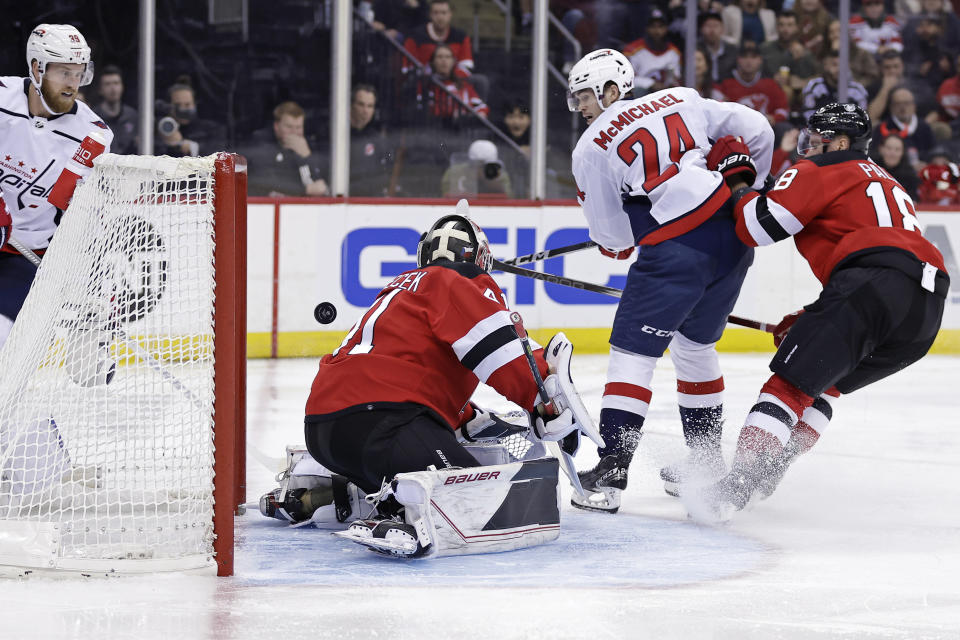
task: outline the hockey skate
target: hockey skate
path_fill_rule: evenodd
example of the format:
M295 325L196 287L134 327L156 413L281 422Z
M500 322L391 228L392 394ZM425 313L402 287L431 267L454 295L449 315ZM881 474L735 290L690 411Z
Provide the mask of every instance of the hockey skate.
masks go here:
M331 472L314 460L304 448L288 445L286 449L287 467L276 476L281 486L260 497L259 510L265 516L286 522L293 526L313 525L320 528L343 527L350 519L358 516L363 494L355 485L342 476Z
M613 514L617 512L621 504L620 493L627 488L627 476L628 468L632 455L628 456L607 455L601 458L595 467L590 470L578 472L578 477L583 488L589 495L585 499L575 493L571 498L571 504L580 509L609 513Z
M798 457L801 453L799 449L788 442L787 446L784 450L782 454L774 458L768 465L764 472L758 479L757 489L759 498L762 500L769 498L776 490L783 478L787 470Z
M717 481L725 475L726 467L719 447L698 447L690 449L687 457L672 464L662 467L659 474L664 483L664 492L674 497L679 497L683 486L692 487L706 485Z
M425 547L421 544L414 526L402 521L402 516L375 516L368 519L355 520L346 531L337 532L333 534L362 545L375 552L392 557L407 558L417 558L428 554L432 545L428 543Z
M299 488L284 492L282 488L275 489L260 498L259 507L260 512L265 516L292 523L297 523L309 520L319 507L332 504L334 500L332 485L312 488Z
M728 522L736 512L744 509L759 497L760 476L746 470L734 469L717 482L708 486L696 488L691 487L679 496L688 510L688 517L695 521L710 524L722 524Z

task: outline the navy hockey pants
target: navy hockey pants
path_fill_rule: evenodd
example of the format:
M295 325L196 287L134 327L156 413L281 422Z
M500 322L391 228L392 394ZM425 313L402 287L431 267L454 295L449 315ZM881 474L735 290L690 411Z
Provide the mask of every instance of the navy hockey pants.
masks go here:
M0 252L0 314L11 320L15 320L25 300L38 269L29 260L18 254Z
M690 340L703 344L715 343L721 337L728 314L732 311L747 271L753 260L753 249L743 244L736 235L732 218L716 215L690 232L659 244L640 246L636 260L628 272L626 285L615 316L610 342L613 346L630 352L652 357L661 357L677 331Z

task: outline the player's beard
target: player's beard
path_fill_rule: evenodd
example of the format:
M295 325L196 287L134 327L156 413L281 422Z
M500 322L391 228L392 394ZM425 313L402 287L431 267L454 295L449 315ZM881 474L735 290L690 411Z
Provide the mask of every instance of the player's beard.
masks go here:
M64 96L59 92L53 91L45 80L41 82L41 93L46 105L57 113L64 113L70 110L73 106L76 100L76 91L69 97Z

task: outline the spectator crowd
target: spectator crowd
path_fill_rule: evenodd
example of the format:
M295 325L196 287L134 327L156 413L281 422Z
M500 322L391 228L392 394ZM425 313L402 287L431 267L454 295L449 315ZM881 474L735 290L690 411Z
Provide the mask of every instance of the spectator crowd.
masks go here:
M849 24L840 24L836 0L699 0L698 37L693 59L685 60L686 0L643 2L623 0L550 0L550 8L584 52L604 46L622 51L635 68L634 97L684 83L686 65L693 65L694 86L705 98L740 102L765 115L776 132L774 176L796 160L796 137L809 113L839 98L840 40L844 28L850 36L848 98L868 111L875 127L870 157L894 175L917 202L960 205L960 16L960 0L852 0ZM351 157L350 190L351 196L432 196L527 197L530 114L526 101L529 91L502 91L494 69L485 69L466 30L469 15L458 20L455 12L473 6L457 0L365 0L356 2L355 42L363 43L365 54L354 65L355 84L350 96ZM233 143L249 159L250 195L321 196L329 194L329 139L324 121L313 122L293 98L275 105L270 122ZM204 155L228 144L222 125L198 117L197 97L188 77L181 78L164 92L164 109L158 112L155 152L173 155ZM101 68L92 105L116 133L114 151L131 154L137 150L137 112L123 101L124 79L116 66ZM575 59L569 42L551 32L551 63L564 74ZM531 0L515 1L518 36L530 33ZM569 151L551 133L548 166L562 166ZM568 196L561 170L556 172L557 196Z

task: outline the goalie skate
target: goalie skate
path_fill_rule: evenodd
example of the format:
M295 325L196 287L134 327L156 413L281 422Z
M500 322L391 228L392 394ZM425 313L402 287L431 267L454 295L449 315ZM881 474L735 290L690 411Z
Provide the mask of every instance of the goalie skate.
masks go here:
M416 531L412 525L390 518L380 519L375 518L354 521L346 531L334 532L336 536L353 541L375 552L392 557L407 558L415 558L423 556L430 551L430 543L423 547L417 537Z

